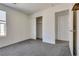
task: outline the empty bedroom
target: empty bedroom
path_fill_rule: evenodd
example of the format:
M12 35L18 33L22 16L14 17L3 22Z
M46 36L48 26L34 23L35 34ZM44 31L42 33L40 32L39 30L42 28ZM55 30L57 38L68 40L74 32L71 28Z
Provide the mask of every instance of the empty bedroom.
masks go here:
M73 56L73 16L72 12L73 13L72 9L74 5L74 3L0 3L0 56Z

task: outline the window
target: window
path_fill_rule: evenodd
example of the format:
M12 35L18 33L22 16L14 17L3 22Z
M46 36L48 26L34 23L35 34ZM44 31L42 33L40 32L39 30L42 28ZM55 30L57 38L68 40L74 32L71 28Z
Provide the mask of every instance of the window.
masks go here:
M6 36L6 12L5 11L1 11L0 9L0 36Z

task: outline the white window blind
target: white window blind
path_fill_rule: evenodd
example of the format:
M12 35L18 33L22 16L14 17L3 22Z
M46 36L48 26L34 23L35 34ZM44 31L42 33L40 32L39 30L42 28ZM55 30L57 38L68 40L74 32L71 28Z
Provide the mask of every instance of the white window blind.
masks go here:
M0 36L6 36L6 12L1 10L0 11Z

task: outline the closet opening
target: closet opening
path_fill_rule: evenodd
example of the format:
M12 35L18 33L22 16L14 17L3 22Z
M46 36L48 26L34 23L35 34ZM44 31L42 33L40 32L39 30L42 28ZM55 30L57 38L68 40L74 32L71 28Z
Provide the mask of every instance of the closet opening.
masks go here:
M56 43L67 42L69 43L69 10L63 10L65 11L56 12L55 15L55 36L56 42L55 40Z
M38 17L36 17L36 39L38 39L42 40L42 16Z

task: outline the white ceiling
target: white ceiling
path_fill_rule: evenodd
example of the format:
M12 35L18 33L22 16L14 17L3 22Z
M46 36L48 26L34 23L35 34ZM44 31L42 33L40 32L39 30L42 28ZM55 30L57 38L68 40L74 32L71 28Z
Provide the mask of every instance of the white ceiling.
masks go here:
M4 3L4 5L14 8L28 14L31 14L41 10L45 9L54 5L53 3L15 3L17 4L9 3Z

